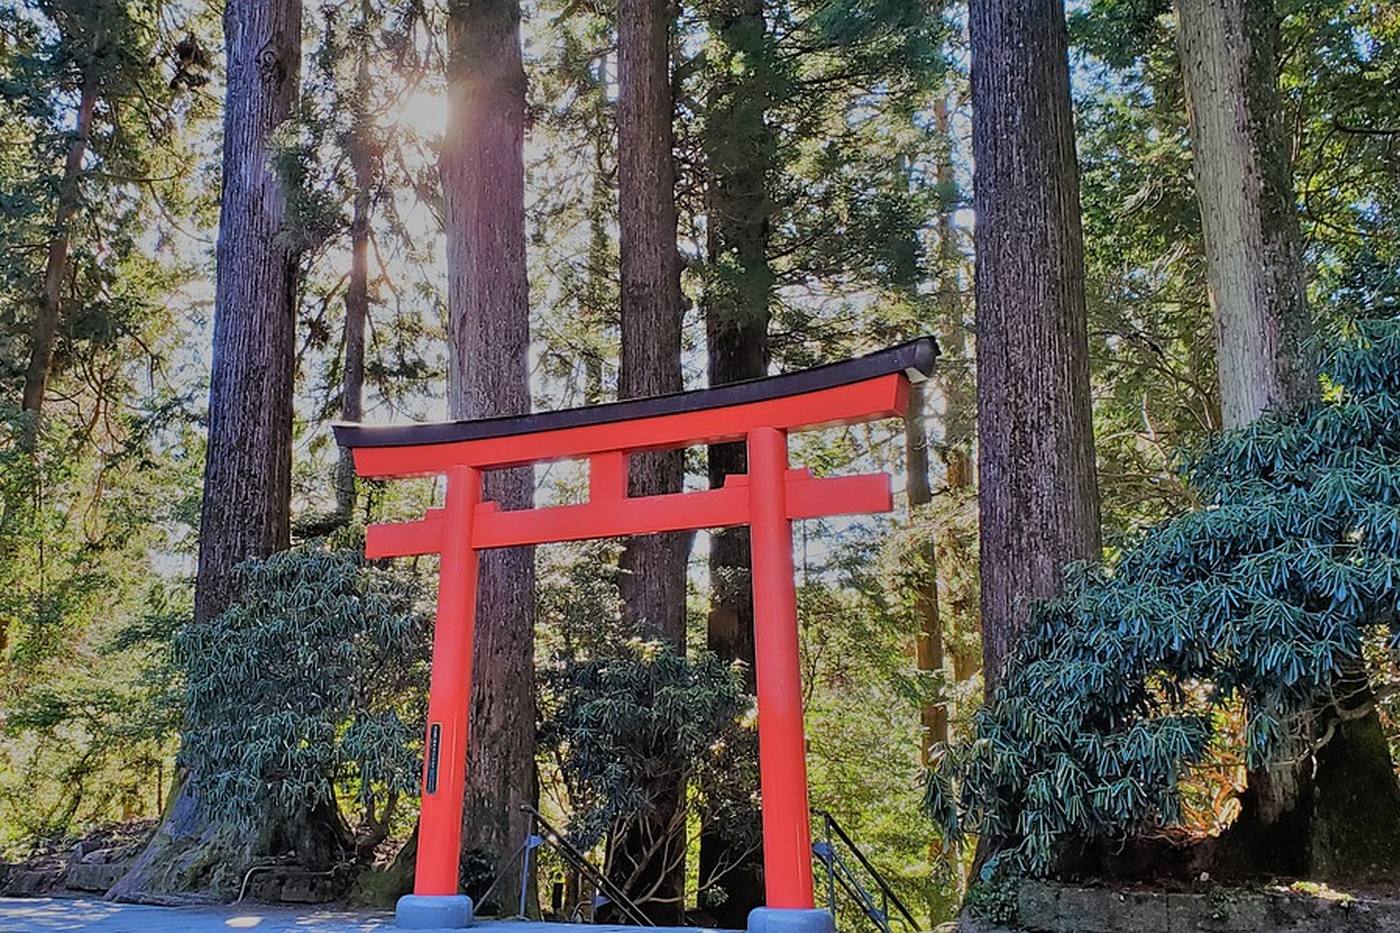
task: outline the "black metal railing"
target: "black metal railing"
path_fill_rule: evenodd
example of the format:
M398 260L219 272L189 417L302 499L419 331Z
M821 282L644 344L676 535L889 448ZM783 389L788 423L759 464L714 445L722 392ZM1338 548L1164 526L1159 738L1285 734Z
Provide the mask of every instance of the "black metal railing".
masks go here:
M838 891L853 901L863 915L882 933L893 933L893 924L898 923L912 933L920 928L912 913L880 873L832 815L822 810L814 810L822 825L822 837L813 843L813 853L825 872L828 907L834 918L838 918Z
M909 909L871 861L834 817L828 812L817 809L813 811L819 822L819 838L812 843L812 851L824 874L827 907L838 922L841 915L839 897L844 896L881 933L895 933L894 926L899 924L902 933L918 933L920 926ZM593 906L612 905L628 922L642 926L656 926L646 913L600 870L534 807L528 805L521 807L532 819L530 834L521 850L522 865L520 917L525 916L525 902L536 849L547 846L594 888L598 896Z
M533 806L525 805L521 809L529 814L533 822L530 839L526 843L524 861L522 867L522 903L532 867L533 849L546 844L559 855L561 859L594 886L596 890L630 922L642 926L655 926L651 919L619 888L588 861L587 857L570 842L564 834L556 829ZM601 905L595 901L595 908Z

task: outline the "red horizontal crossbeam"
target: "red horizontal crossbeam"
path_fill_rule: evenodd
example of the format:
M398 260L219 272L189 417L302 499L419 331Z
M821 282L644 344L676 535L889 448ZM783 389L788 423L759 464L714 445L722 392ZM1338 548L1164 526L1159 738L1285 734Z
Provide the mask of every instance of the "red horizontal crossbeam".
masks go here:
M907 405L908 379L903 373L893 373L870 379L796 395L761 400L742 404L525 434L410 446L356 447L353 452L357 472L364 477L389 478L443 473L449 466L464 465L487 469L583 457L605 452L668 449L741 439L757 427L794 431L902 416Z
M746 476L731 476L721 489L622 499L609 497L583 504L501 512L496 503L483 503L476 508L471 547L483 549L651 533L734 526L749 523L749 490ZM890 477L884 473L814 479L805 469L787 471L787 518L794 520L837 515L885 512L892 508ZM431 509L422 520L371 525L367 530L366 553L371 559L439 553L445 524L442 509Z

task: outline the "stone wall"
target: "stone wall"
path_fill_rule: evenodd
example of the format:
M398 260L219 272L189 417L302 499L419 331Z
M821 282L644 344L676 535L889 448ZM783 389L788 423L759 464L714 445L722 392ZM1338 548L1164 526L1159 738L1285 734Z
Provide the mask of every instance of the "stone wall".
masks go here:
M955 925L959 933L997 933L1016 930L1031 933L1136 933L1155 930L1164 933L1253 933L1257 931L1285 931L1291 933L1391 933L1400 930L1400 897L1390 894L1340 892L1316 885L1233 887L1205 884L1186 890L1173 891L1072 886L1045 882L1023 882L1015 894L1015 919L1008 925L997 925L966 916Z

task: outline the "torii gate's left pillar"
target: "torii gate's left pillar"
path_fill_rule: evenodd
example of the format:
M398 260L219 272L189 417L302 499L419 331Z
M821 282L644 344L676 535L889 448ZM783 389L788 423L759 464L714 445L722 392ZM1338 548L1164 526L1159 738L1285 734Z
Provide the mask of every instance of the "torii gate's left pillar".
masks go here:
M441 532L439 589L433 641L427 732L425 742L420 821L414 893L400 898L396 906L396 925L410 929L458 928L470 925L473 919L473 901L459 890L459 857L467 757L478 566L477 553L472 544L473 524L482 489L481 471L468 465L448 468Z

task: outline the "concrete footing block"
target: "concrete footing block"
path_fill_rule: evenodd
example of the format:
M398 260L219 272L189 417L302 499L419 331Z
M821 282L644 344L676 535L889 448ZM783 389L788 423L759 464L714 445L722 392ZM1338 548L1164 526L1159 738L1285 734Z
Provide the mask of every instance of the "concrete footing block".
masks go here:
M835 933L834 921L831 913L823 909L774 908L761 907L752 910L748 916L747 927L748 933Z
M398 928L419 930L432 929L458 929L470 926L473 921L473 903L467 895L410 895L402 896L397 902L395 913L396 924Z

